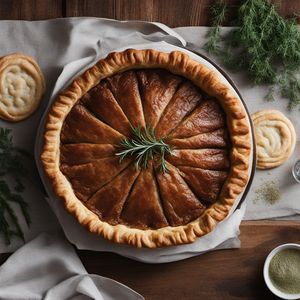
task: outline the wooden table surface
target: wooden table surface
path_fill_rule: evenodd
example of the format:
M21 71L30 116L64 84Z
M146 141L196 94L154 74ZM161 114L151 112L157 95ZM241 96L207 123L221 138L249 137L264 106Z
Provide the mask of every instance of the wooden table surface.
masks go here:
M242 222L240 239L242 245L241 249L217 251L175 263L150 265L137 262L109 253L100 253L89 251L79 251L78 253L88 271L115 279L129 286L150 300L159 299L206 299L210 300L219 299L277 299L268 290L263 282L262 271L264 260L270 250L280 244L289 242L300 243L300 223L289 221L250 221ZM171 27L186 26L209 25L208 8L215 0L74 0L0 0L0 19L12 19L35 20L76 16L92 16L110 18L121 20L137 20L158 21L166 24ZM292 16L293 12L300 14L300 0L281 1L275 0L278 9L283 16ZM226 0L230 7L228 14L228 20L224 25L230 24L230 20L236 13L236 7L240 0ZM4 253L0 258L0 264L4 262L9 255Z
M0 0L0 19L13 19L36 20L53 18L81 16L91 16L116 19L121 20L141 20L162 22L171 27L209 25L209 7L216 0ZM295 12L300 15L300 0L272 0L277 6L282 16L292 16ZM237 6L241 0L225 0L229 6L228 19L224 25L229 25L233 15L235 15Z

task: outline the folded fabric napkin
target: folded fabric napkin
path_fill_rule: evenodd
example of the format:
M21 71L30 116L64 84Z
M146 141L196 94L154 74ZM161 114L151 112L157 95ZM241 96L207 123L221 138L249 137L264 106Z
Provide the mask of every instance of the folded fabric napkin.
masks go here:
M97 275L92 275L88 274L71 245L61 236L55 235L44 234L40 235L16 251L0 268L0 299L7 300L11 299L16 300L35 300L39 299L50 300L86 300L90 299L101 300L107 300L118 299L127 300L144 299L142 296L129 288L113 280Z

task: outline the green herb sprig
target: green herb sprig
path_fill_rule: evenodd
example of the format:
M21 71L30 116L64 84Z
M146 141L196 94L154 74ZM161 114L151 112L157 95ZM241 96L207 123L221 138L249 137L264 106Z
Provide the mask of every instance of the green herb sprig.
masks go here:
M220 52L220 49L219 42L221 38L220 27L224 21L225 19L226 9L227 7L224 1L218 1L210 8L210 13L212 21L212 26L208 34L209 40L205 43L204 47L207 52L212 54L216 54Z
M20 193L24 191L25 187L24 188L23 180L27 174L26 169L23 163L24 159L29 156L24 150L18 148L13 145L12 133L10 129L0 128L0 233L4 235L5 240L7 244L10 244L13 237L18 237L25 241L23 232L18 219L11 204L12 203L18 204L23 215L26 223L29 226L31 222L28 210L28 204L25 202ZM14 182L15 184L12 191L7 180L11 180L8 182Z
M297 26L295 19L285 19L278 14L274 6L265 0L244 0L238 11L238 18L233 22L237 27L229 31L230 32L222 37L219 32L226 13L226 6L223 1L217 1L212 8L212 17L213 27L209 34L208 42L203 46L209 53L214 55L228 68L235 71L245 71L254 84L268 84L270 87L266 97L267 100L274 100L277 91L285 98L289 99L289 108L292 109L300 104L300 80L299 76L300 62L300 32Z
M160 170L164 173L168 171L167 164L165 158L165 154L171 154L171 149L169 145L165 143L163 139L157 139L155 135L155 130L148 127L144 129L132 127L132 138L122 140L119 146L122 150L115 155L120 156L120 163L127 155L135 156L135 166L137 169L142 167L147 168L149 160L153 158L155 154L160 158Z

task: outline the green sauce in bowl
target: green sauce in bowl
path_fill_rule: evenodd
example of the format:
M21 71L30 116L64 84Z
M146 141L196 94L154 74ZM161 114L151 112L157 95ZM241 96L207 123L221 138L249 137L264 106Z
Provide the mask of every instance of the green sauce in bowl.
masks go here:
M269 277L273 285L279 290L285 293L290 294L296 294L300 293L300 250L291 248L289 249L284 249L275 254L273 258L271 259L269 267Z

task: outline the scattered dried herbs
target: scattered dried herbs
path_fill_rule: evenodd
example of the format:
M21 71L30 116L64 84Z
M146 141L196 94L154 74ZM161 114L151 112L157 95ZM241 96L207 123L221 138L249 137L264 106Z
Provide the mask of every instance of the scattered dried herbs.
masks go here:
M274 96L278 91L285 98L289 99L289 109L294 108L300 104L300 82L299 78L300 56L300 32L294 18L289 19L285 19L278 14L274 6L269 1L263 0L244 0L239 8L237 19L233 21L235 27L227 34L222 36L220 33L220 27L225 18L226 12L226 5L223 0L218 0L213 6L211 10L212 22L213 26L208 35L208 40L204 47L210 54L214 55L228 68L234 71L245 71L254 84L265 84L269 85L269 90L266 96L266 100L274 100Z
M256 196L254 200L254 203L257 203L258 201L262 201L270 205L273 205L279 201L280 201L281 197L281 193L277 183L273 181L266 181L268 182L264 182L256 191L255 190Z
M29 156L25 151L14 146L12 137L12 133L10 129L0 128L0 232L4 237L7 244L10 244L13 237L20 237L24 242L24 234L18 220L18 218L11 204L14 203L18 204L28 226L29 226L31 222L28 210L28 205L24 200L21 195L25 188L23 182L23 180L27 174L26 169L23 163L25 158ZM11 190L11 183L14 181L15 185Z
M148 160L153 158L154 154L157 154L160 158L160 164L161 162L160 170L164 173L168 171L167 166L165 159L165 154L171 154L171 149L169 145L165 143L163 139L157 139L155 136L155 130L148 127L144 129L138 128L132 128L132 132L133 138L123 140L119 146L122 150L115 155L120 156L120 162L128 155L135 156L135 167L138 168L142 167L147 168Z

